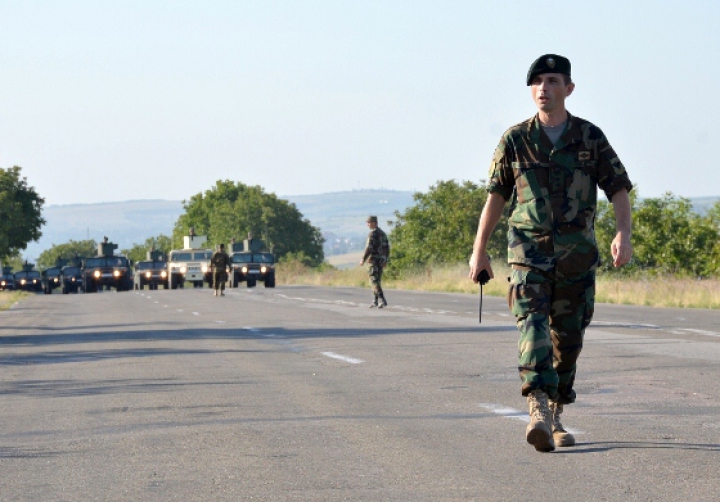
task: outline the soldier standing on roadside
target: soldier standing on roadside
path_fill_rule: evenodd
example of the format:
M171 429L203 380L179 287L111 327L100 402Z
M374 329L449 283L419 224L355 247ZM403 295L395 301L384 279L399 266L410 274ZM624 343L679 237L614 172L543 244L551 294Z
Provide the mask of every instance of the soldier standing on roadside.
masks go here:
M370 230L362 260L360 262L361 266L368 262L368 272L374 295L374 300L370 307L385 308L387 304L381 285L383 270L387 265L389 254L389 244L387 236L383 230L378 227L378 221L376 216L370 216L367 220L367 225Z
M613 263L616 268L628 263L632 255L630 201L628 192L633 189L624 167L601 130L590 122L568 114L564 101L574 90L570 62L562 56L548 54L537 59L528 71L527 84L539 112L534 117L511 128L504 133L491 164L488 186L488 199L481 216L470 262L470 278L476 282L479 273L485 269L492 279L493 273L486 252L487 243L502 214L505 203L510 199L508 261L512 268L508 302L520 332L518 367L522 383L521 392L527 398L531 420L526 431L526 440L539 451L552 451L556 446L573 446L575 438L563 428L559 418L564 405L574 403L576 394L573 389L577 360L582 348L584 332L594 314L595 274L599 258L594 229L598 185L612 203L616 220L617 233L611 245Z
M213 273L214 296L224 296L225 283L227 280L227 268L231 266L231 261L229 256L224 250L224 244L221 243L213 254L210 261Z

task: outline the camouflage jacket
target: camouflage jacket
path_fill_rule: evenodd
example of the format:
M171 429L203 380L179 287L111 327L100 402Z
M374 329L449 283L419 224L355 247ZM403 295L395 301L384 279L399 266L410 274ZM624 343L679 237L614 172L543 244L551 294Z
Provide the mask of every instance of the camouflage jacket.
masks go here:
M620 189L632 190L632 186L623 165L599 128L587 121L569 114L566 129L554 147L548 137L542 130L537 116L510 128L503 136L496 150L490 169L488 191L498 193L510 201L508 241L508 262L530 266L567 277L595 269L600 261L594 233L594 223L597 201L597 187L602 188L609 200Z
M231 260L228 254L223 251L215 251L212 256L210 260L211 267L215 270L225 271L227 267L231 266Z
M383 265L387 263L389 255L389 242L387 236L384 231L379 228L376 228L369 233L363 256L363 261L370 263Z

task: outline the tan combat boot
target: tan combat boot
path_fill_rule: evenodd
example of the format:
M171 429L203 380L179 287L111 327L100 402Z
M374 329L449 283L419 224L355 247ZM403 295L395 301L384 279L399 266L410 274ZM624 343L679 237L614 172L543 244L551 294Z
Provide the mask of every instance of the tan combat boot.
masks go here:
M528 394L527 399L529 407L530 422L526 429L526 438L527 442L533 445L537 451L546 452L553 451L555 448L551 427L552 423L552 417L548 402L549 400L547 393L541 390L537 389Z
M218 296L218 291L216 290L214 290L214 296Z
M552 416L552 433L555 444L559 447L566 447L575 445L575 439L573 435L565 430L560 421L560 416L563 411L563 404L557 403L551 400L549 405Z

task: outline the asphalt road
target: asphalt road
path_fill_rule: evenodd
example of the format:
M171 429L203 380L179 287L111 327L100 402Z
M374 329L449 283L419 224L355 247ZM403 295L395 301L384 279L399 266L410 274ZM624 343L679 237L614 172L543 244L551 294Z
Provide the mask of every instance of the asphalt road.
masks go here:
M486 298L482 326L478 322L476 296L387 291L390 309L368 309L369 290L351 288L263 287L231 290L225 298L214 298L209 290L155 291L29 297L0 315L0 501L172 500L187 501L287 500L434 501L456 500L713 501L720 499L720 396L713 387L720 378L720 312L698 310L658 309L597 305L595 321L588 330L577 381L578 403L566 408L564 423L575 432L579 445L541 455L523 440L526 414L516 369L517 333L502 299Z

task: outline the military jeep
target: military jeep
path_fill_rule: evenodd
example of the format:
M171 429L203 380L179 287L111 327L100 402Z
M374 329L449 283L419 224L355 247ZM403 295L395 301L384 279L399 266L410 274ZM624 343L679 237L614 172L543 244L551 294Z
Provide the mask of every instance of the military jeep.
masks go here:
M117 292L132 290L132 273L128 259L123 256L114 256L113 251L117 248L117 244L109 243L106 238L103 243L98 244L98 256L90 258L86 258L83 263L82 271L83 287L85 293L92 293L107 289L115 288Z
M83 276L81 267L75 264L71 264L62 268L60 278L62 290L62 294L77 293L84 290L83 285Z
M0 276L0 291L9 291L15 289L14 276L13 278L12 270L12 266L2 266L2 273Z
M18 290L34 292L38 292L42 291L42 285L40 272L34 270L34 264L26 262L23 266L23 270L15 273L13 277L15 285L15 289Z
M230 276L231 286L237 288L241 282L245 282L248 288L255 287L258 280L262 281L266 288L275 288L275 259L273 254L263 250L265 246L262 241L253 239L254 240L246 240L242 243L231 243L231 250L232 270Z
M185 282L189 282L195 287L202 288L204 282L212 285L212 272L210 264L210 259L213 253L212 250L206 248L207 236L195 235L191 228L190 234L184 237L184 248L170 251L168 259L168 265L169 284L171 289L184 288Z
M134 286L135 290L143 290L147 284L149 290L157 290L159 285L163 285L163 289L168 289L169 285L168 279L167 262L165 256L161 251L152 250L147 252L147 260L135 263Z
M57 259L54 267L48 268L41 272L41 276L42 288L45 294L51 294L53 290L61 286L61 277L62 267L66 265L67 261L59 258Z

